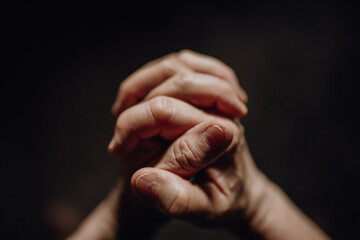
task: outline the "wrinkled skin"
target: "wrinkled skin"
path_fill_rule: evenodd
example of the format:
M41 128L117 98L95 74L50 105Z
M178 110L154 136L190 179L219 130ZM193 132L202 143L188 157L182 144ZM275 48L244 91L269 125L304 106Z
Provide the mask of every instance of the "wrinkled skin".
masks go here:
M95 210L72 237L78 239L85 236L89 239L138 238L147 238L170 217L190 222L200 226L211 227L221 227L240 235L247 235L254 238L275 239L327 239L326 235L294 206L284 193L258 170L252 158L244 136L244 129L238 120L247 114L247 95L240 86L234 72L226 65L217 59L186 50L177 53L171 54L147 64L124 80L120 86L118 95L112 109L113 113L117 118L114 136L108 147L111 154L121 158L120 167L119 182L107 199ZM136 231L141 226L146 235Z
M241 154L249 154L246 144L242 127L236 119L243 116L247 113L246 103L247 97L244 90L240 87L233 71L220 61L188 51L169 55L145 66L126 79L120 87L118 97L113 108L114 114L119 115L113 140L108 149L115 157L130 154L125 161L135 170L141 168L132 176L131 185L137 194L152 202L166 215L194 222L200 225L217 225L226 224L226 217L238 211L241 216L248 214L249 194L243 194L249 191L245 186L252 176L259 174L250 158L245 161ZM213 140L207 140L204 135ZM191 176L194 181L188 181ZM152 179L156 184L147 179Z

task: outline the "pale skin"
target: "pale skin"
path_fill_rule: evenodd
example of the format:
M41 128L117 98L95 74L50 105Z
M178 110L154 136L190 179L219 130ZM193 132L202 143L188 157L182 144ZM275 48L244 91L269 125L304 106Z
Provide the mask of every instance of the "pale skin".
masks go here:
M107 198L102 201L69 239L142 239L151 238L157 228L171 218L179 219L203 227L226 229L239 237L245 235L252 239L330 239L325 233L293 204L282 190L267 178L256 166L247 145L243 128L238 119L247 114L247 96L230 67L215 58L190 51L186 50L171 54L147 64L124 80L119 89L119 93L112 110L117 119L114 136L109 145L109 153L121 158L120 165L119 181Z

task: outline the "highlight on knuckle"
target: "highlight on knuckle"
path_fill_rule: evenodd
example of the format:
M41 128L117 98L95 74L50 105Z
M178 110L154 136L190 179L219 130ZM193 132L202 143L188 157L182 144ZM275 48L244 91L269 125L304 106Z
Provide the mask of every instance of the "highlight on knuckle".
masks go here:
M173 75L177 72L178 66L177 58L173 55L171 55L162 60L158 63L158 67L159 69L163 75L168 77Z
M192 87L193 83L195 80L195 75L192 73L178 73L175 81L177 86L180 90L186 90Z
M185 59L191 56L192 55L194 55L194 52L188 49L183 49L178 52L178 57L181 59Z
M164 96L157 96L150 100L149 105L151 113L156 121L158 121L162 123L170 122L174 113L173 101L171 98Z

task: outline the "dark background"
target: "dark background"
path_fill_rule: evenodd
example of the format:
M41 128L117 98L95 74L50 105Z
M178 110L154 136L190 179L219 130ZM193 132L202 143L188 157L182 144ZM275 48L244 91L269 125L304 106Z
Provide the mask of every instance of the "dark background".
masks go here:
M298 206L334 238L345 239L357 236L359 224L359 131L359 92L356 84L359 80L357 11L355 6L343 3L314 1L265 3L266 1L231 4L192 4L185 2L159 4L138 2L128 5L105 3L76 3L69 1L37 2L27 1L2 6L1 28L3 68L1 80L1 177L1 216L0 239L55 239L59 232L71 231L104 197L115 182L117 162L106 152L107 145L112 135L115 120L109 113L120 82L143 64L166 54L186 48L219 58L234 69L249 96L249 114L243 121L251 150L260 169L283 188ZM181 222L173 222L159 233L156 239L197 239L202 238L215 239L222 235L224 239L231 238L230 234L195 229Z

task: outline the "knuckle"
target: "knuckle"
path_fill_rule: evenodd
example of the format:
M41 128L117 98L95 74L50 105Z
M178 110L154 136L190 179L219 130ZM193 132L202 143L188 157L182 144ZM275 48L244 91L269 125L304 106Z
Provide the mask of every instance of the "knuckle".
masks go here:
M187 170L197 170L201 168L201 164L203 156L202 155L200 151L196 149L184 139L180 139L177 143L173 149L173 155L175 159L175 161L182 169Z
M158 65L159 70L161 71L163 75L167 76L171 76L175 74L177 72L178 66L178 62L177 57L173 54L172 54L167 57L159 62Z
M158 121L161 123L172 121L171 120L174 110L173 104L173 100L171 98L164 96L156 96L149 101L149 106L151 113L156 121Z
M129 95L133 95L135 94L134 90L127 81L126 81L122 83L119 88L119 94L122 95L128 96Z
M195 80L195 75L192 73L178 73L176 79L176 83L178 88L182 90L186 90L190 88Z
M183 49L178 52L178 56L180 59L189 57L190 56L196 54L191 50L187 49Z

